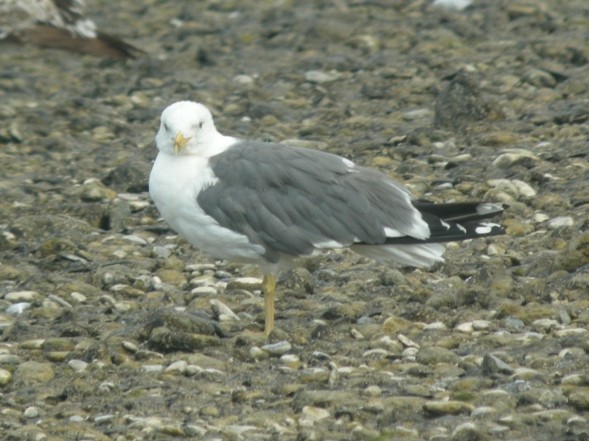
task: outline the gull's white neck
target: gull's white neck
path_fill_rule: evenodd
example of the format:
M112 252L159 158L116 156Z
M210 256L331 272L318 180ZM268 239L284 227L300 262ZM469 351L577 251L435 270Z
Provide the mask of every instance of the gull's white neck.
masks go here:
M223 135L220 133L215 131L214 133L203 142L198 144L198 156L205 158L209 158L218 154L226 150L232 145L238 141L238 139L233 137Z

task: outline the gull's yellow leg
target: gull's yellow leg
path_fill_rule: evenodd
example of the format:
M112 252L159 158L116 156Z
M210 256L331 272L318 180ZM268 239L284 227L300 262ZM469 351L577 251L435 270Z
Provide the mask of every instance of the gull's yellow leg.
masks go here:
M265 274L263 279L262 286L262 290L264 294L265 323L265 328L264 332L266 336L269 336L272 331L274 327L274 303L275 297L276 279L273 275L269 274Z

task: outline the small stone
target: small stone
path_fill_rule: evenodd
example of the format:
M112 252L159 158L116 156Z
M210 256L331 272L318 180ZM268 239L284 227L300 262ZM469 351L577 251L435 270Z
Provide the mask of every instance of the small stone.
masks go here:
M291 350L291 344L287 341L280 341L275 343L271 343L263 346L260 348L268 353L272 356L278 356L282 355Z
M420 347L420 345L414 342L404 335L402 334L398 334L397 339L406 347L413 347L419 349Z
M209 302L216 318L220 321L239 321L240 319L230 308L218 299L211 299Z
M325 383L329 381L330 375L330 371L324 368L308 368L301 371L300 380L303 383Z
M70 298L71 297L73 301L79 304L85 303L87 301L87 297L83 294L78 292L73 292L71 293L70 294Z
M469 414L473 411L474 407L472 404L460 401L426 401L423 405L423 410L433 416L457 415L462 414Z
M323 71L313 70L305 72L305 79L312 83L316 83L320 84L334 81L340 78L341 75L336 71L325 72Z
M258 428L254 426L240 425L229 425L222 428L222 433L226 435L231 439L244 439L243 434L251 431L258 430Z
M297 369L301 367L302 365L302 361L301 363L300 357L294 354L285 354L280 357L280 362L284 365L288 367L293 369Z
M139 245L147 245L147 241L143 238L139 236L135 235L126 235L122 236L122 239L128 242Z
M537 330L541 330L545 332L548 332L553 329L559 326L559 324L557 320L551 319L539 319L532 322L532 326L534 326Z
M82 201L87 202L97 202L105 200L112 200L117 196L117 192L108 188L98 180L93 179L89 179L82 185L79 191L79 196Z
M30 406L25 409L23 413L23 417L27 419L34 419L39 417L40 413L38 408L34 406Z
M487 376L498 373L507 375L511 375L514 371L512 367L496 356L492 354L486 354L483 359L481 366L481 368L483 375Z
M403 118L407 121L413 121L421 119L429 118L433 117L433 114L431 110L427 108L423 108L425 109L419 109L407 112L403 114Z
M236 278L228 282L226 288L227 291L234 290L239 290L241 289L249 291L260 289L262 284L262 279L258 278L250 277L239 277L241 278Z
M302 417L299 421L299 424L304 427L310 427L314 425L314 423L330 416L330 412L325 409L320 408L311 406L304 406L302 410Z
M574 220L572 217L568 216L560 216L549 220L547 224L549 228L554 229L565 227L570 227L574 226Z
M474 320L472 323L473 330L477 331L488 330L490 327L490 322L486 320Z
M32 304L28 302L20 302L13 304L6 308L5 312L10 315L19 315L21 314L32 306Z
M473 322L467 322L456 325L455 330L465 333L470 334L474 332L474 329Z
M164 366L162 365L143 365L142 368L146 373L158 373L163 371L164 370Z
M249 352L250 356L256 360L263 360L269 358L270 356L269 352L265 351L260 348L256 346L253 346L250 350Z
M515 379L527 381L532 381L539 380L543 379L543 375L538 371L534 369L522 367L518 367L520 368L516 368L513 374L513 378Z
M382 391L380 387L376 385L366 387L363 392L365 396L372 397L379 397L382 395Z
M506 149L503 153L496 158L492 163L492 165L498 168L508 168L513 166L517 164L532 165L536 163L539 159L536 155L529 151L524 149Z
M447 329L447 327L443 322L439 321L438 321L426 325L424 329L429 330L443 330Z
M477 407L472 411L470 416L474 418L481 416L481 417L485 417L488 415L496 413L497 411L494 407L488 406L479 406L481 407Z
M12 375L10 371L4 369L0 369L0 387L3 387L10 383L12 379Z
M416 362L427 365L435 365L441 363L456 364L460 362L461 358L453 352L447 349L440 347L435 346L433 347L429 347L423 348L417 353L416 358Z
M69 361L68 362L68 366L70 366L73 370L77 372L81 372L85 370L88 366L88 363L82 360L73 359Z
M248 75L244 75L242 74L234 77L232 80L236 84L248 86L253 84L254 82L254 78Z
M185 372L187 367L187 362L183 360L179 360L170 364L165 370L165 372L172 373L179 373L181 374Z
M40 300L41 296L38 292L34 291L17 291L13 292L10 292L5 295L4 299L12 303L23 302L33 302L36 300Z
M218 289L212 286L197 286L197 287L191 290L190 294L195 297L199 297L214 296L218 295Z

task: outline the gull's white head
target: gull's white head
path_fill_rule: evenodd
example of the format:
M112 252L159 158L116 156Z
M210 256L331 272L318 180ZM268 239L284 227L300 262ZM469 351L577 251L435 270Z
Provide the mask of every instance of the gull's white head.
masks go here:
M179 101L168 106L162 113L160 120L160 127L155 139L158 149L162 152L179 155L202 154L217 138L221 136L217 131L214 124L212 115L208 109L203 105L199 103L190 101Z

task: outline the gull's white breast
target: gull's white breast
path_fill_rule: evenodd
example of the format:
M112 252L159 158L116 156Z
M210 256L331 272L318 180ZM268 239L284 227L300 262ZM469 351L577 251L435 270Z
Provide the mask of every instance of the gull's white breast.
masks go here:
M160 152L155 161L149 178L149 189L150 195L162 216L173 229L184 237L192 244L201 250L216 257L229 260L254 262L260 260L265 250L263 246L250 243L246 236L220 226L215 219L205 213L198 204L197 197L200 191L216 183L218 179L209 166L208 159L203 157L186 155L177 156Z

